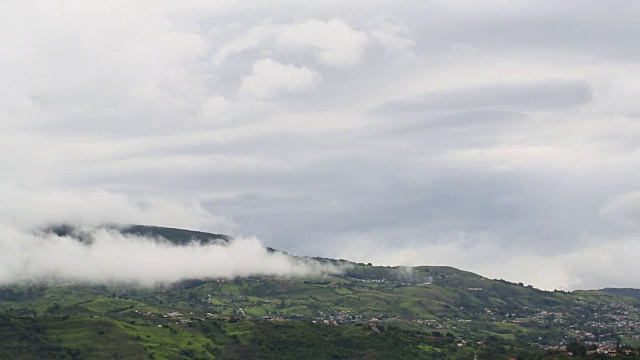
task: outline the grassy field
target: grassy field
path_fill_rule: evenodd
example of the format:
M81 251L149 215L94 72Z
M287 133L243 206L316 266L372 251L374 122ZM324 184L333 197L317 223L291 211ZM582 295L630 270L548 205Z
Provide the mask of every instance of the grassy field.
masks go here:
M83 357L89 359L143 358L146 354L144 348L139 344L126 332L114 322L106 319L90 318L77 318L62 320L55 319L44 322L45 326L50 337L65 347L79 350Z
M609 342L614 343L618 337L630 343L640 338L635 329L617 328L614 319L624 315L628 321L640 322L638 300L595 291L547 292L501 280L491 280L466 272L444 267L396 268L362 266L342 275L297 279L258 277L242 279L194 279L155 288L138 288L124 285L30 284L0 288L1 335L0 358L11 358L8 354L20 354L20 358L71 358L96 359L135 358L146 359L233 359L256 358L274 359L321 358L442 358L467 359L481 339L498 339L496 348L528 349L533 354L541 355L523 344L532 343L558 344L575 340L577 328L587 333L595 331L588 321L595 315L610 322L597 325L606 330ZM488 352L486 357L499 359L516 353Z

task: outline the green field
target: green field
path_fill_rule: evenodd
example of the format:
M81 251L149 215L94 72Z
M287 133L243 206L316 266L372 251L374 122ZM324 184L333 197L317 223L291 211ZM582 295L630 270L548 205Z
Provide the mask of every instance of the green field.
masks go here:
M479 275L449 267L423 266L410 268L373 266L340 260L313 258L317 261L343 266L344 272L325 276L296 278L254 277L230 279L189 279L163 286L143 288L121 284L28 283L0 287L0 359L370 359L540 359L545 357L562 358L562 352L548 347L567 346L588 358L598 358L597 352L587 356L585 349L613 347L620 350L620 357L638 358L640 341L640 299L596 291L548 292L502 280L490 280ZM228 237L185 230L142 226L134 226L121 231L158 238L165 238L178 246L193 242L230 241ZM61 227L51 230L60 236L74 236L74 227ZM626 289L619 294L637 294Z
M474 359L505 359L518 356L522 359L538 359L545 356L544 346L593 341L589 337L598 326L598 340L603 344L616 344L623 340L627 347L637 347L640 331L617 323L640 323L639 300L596 291L548 292L500 280L489 280L474 274L445 267L398 268L367 266L357 266L342 274L317 278L289 279L259 277L228 279L193 279L157 288L139 288L125 285L31 284L0 287L0 320L3 324L0 345L0 358L157 359L297 359L303 357L316 359Z

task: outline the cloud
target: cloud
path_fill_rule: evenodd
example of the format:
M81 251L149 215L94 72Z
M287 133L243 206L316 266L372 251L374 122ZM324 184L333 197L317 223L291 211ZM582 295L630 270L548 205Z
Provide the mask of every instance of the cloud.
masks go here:
M341 271L339 267L320 263L311 260L299 259L277 252L271 253L255 238L246 239L240 238L232 240L227 244L218 244L177 246L154 239L134 236L125 236L113 230L99 229L87 229L94 239L89 245L72 238L21 232L2 226L0 232L2 240L0 244L0 259L4 265L0 272L0 284L21 282L60 281L73 281L95 283L129 283L147 286L169 283L190 278L233 278L237 276L267 275L282 276L298 276L319 275Z
M613 240L609 239L601 239L592 245L587 246L577 253L569 255L561 259L567 265L566 273L572 277L568 288L578 288L589 289L607 287L613 287L636 288L640 279L637 275L636 259L640 256L640 249L637 236L631 236Z
M76 193L32 191L3 186L0 193L6 201L0 206L0 261L4 265L0 271L0 284L30 281L75 281L97 283L124 282L148 286L191 278L214 277L232 278L238 276L262 275L291 276L322 275L328 272L340 272L341 268L277 252L272 253L256 238L236 237L227 243L191 244L184 246L174 245L165 240L124 234L116 230L111 224L154 224L232 234L233 225L230 220L212 215L197 204L181 204L159 199L147 199L143 201L134 201L125 195L101 191ZM91 243L83 243L75 238L43 232L42 228L71 223L92 239Z
M325 22L316 20L312 20L288 26L281 27L275 41L276 45L282 47L296 49L311 49L315 52L318 62L331 66L342 67L350 67L359 64L362 60L364 50L368 43L368 39L366 33L361 32L354 30L341 20L336 19L332 19Z
M0 224L21 230L49 221L70 221L93 227L102 222L146 223L260 237L269 246L302 255L354 258L369 262L393 253L388 262L449 263L472 271L542 286L609 286L619 266L631 274L635 263L616 264L609 256L595 272L578 264L580 256L596 256L599 243L627 247L631 252L640 168L640 116L635 95L639 89L638 48L632 35L639 32L639 8L628 1L614 6L595 1L539 2L400 2L354 1L337 4L277 0L255 3L183 1L176 2L141 1L131 4L82 2L69 6L31 1L8 3L0 14L0 30L6 39L0 46L0 186Z
M163 224L167 226L224 232L233 234L235 225L232 220L223 216L216 216L203 209L198 202L180 202L158 197L140 197L134 198L125 194L100 190L68 191L39 189L35 190L3 184L0 188L0 196L5 200L0 207L0 224L10 225L20 229L29 230L47 225L64 223L89 226L96 226L107 223L136 224Z
M482 87L440 91L405 100L397 100L380 106L377 111L382 113L395 114L404 112L437 111L486 110L496 109L524 111L550 111L564 109L589 103L592 99L590 86L584 81L571 81L555 80L553 81L519 84L494 84Z
M369 41L366 33L352 29L348 24L338 19L331 19L327 21L313 19L286 25L263 25L251 28L244 34L228 43L219 50L214 57L214 63L220 65L230 56L269 44L278 49L286 51L312 51L318 63L339 68L348 68L359 64L362 60L365 49ZM387 43L398 42L395 38L386 37ZM385 32L378 30L378 37L384 37Z
M411 39L411 31L404 23L387 19L380 19L375 21L373 26L367 30L370 38L382 45L387 49L387 53L398 53L414 55L415 40Z
M540 256L536 254L528 254L524 251L516 252L514 248L508 245L502 247L491 241L488 237L494 234L486 234L482 235L458 232L451 232L429 244L417 244L411 241L411 247L407 246L393 248L384 250L364 245L370 242L365 238L352 238L347 242L353 246L359 248L360 256L354 261L361 261L366 258L375 265L393 265L417 266L421 264L452 266L462 269L476 269L477 274L493 279L503 279L514 282L520 282L547 290L577 288L592 285L580 281L573 270L568 264L566 259L560 256ZM349 247L345 252L354 252ZM537 266L541 263L545 263L544 267ZM530 270L536 267L536 271Z
M411 241L409 246L396 246L392 248L372 247L370 238L359 236L341 239L341 243L350 244L342 249L344 254L358 254L354 261L369 261L376 265L398 265L415 266L426 263L434 265L452 266L464 269L474 269L480 275L494 279L500 279L532 285L547 290L561 289L565 290L586 289L598 289L604 287L635 287L640 279L635 270L636 265L634 260L640 255L640 246L635 236L612 240L593 238L583 243L579 249L568 253L560 251L543 255L532 253L516 244L503 243L500 245L491 238L501 236L496 233L476 233L451 232L433 237L430 244L422 244Z
M628 227L637 227L640 220L640 190L626 193L617 196L599 210L599 215L603 218Z
M239 90L241 94L250 96L261 99L269 98L280 93L292 93L308 91L312 89L320 80L320 76L315 72L305 66L297 67L291 64L283 64L271 59L264 59L254 63L252 67L252 74L243 78Z

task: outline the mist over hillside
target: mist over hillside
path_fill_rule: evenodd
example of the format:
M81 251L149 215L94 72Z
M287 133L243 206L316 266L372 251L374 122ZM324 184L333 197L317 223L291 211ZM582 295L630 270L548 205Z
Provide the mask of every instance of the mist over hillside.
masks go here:
M54 225L35 231L25 232L14 229L10 235L2 237L1 246L5 249L0 256L3 266L0 270L0 284L47 281L74 281L94 283L120 282L148 286L191 278L229 278L257 275L274 275L286 277L294 277L341 272L345 265L292 256L266 247L256 238L244 238L171 228L135 225L119 226L114 225L88 226Z
M109 224L97 226L57 224L26 232L16 232L12 241L2 240L2 247L13 246L13 252L0 254L4 266L0 271L0 356L16 353L78 358L82 355L90 358L139 357L147 354L159 358L192 358L195 353L204 358L255 359L253 353L270 354L264 358L281 359L292 349L318 355L329 349L339 358L361 358L372 351L382 358L410 358L466 360L478 355L478 359L495 360L515 355L532 360L559 353L560 346L585 353L587 348L607 351L622 343L630 352L640 335L640 302L634 289L605 289L601 291L544 291L529 285L484 276L448 266L384 266L318 257L295 256L263 245L259 240L169 227ZM316 335L325 338L320 342L313 340Z
M157 226L143 225L118 225L113 224L101 226L102 228L117 232L124 235L129 235L154 239L157 241L167 241L175 245L190 245L192 244L207 245L212 243L217 244L222 244L227 243L232 240L231 236L220 234L216 234L199 231ZM45 233L54 234L60 237L69 237L74 238L82 242L91 242L93 239L92 230L67 224L47 226L42 231Z
M324 258L292 256L283 251L266 247L256 240L181 229L139 225L106 225L97 227L60 225L39 228L29 240L39 243L38 261L46 261L43 251L60 261L37 264L34 258L22 258L23 277L15 277L0 284L0 358L17 355L34 358L142 358L269 359L298 358L305 353L311 358L323 358L328 351L334 358L383 359L510 359L536 360L572 349L583 360L587 348L605 351L617 348L637 354L631 345L638 343L640 324L640 300L603 291L545 291L526 284L495 279L447 266L384 266ZM17 270L15 263L6 268ZM41 272L47 265L49 273Z

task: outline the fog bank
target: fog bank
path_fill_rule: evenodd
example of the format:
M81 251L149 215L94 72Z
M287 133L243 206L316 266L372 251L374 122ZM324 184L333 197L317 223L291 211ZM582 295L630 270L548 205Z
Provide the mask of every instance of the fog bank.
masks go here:
M51 280L96 283L126 283L147 286L173 282L189 278L233 278L237 276L268 275L289 277L315 275L340 272L338 267L308 259L294 257L278 252L268 252L265 246L256 238L237 238L227 243L221 242L204 245L194 242L185 246L175 245L165 240L123 234L116 230L102 227L82 230L90 234L92 241L84 243L75 238L40 232L30 232L0 225L0 261L3 265L0 269L0 284L9 284L30 281L38 282Z

